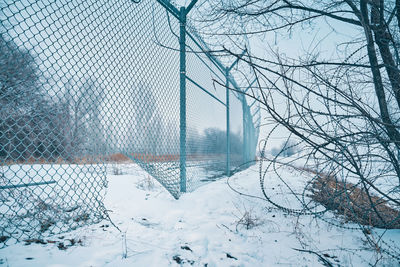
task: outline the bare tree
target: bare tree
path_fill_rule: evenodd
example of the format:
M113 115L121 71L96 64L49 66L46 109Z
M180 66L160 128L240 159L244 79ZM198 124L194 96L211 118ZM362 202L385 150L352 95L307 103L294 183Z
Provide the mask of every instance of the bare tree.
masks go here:
M58 103L60 107L58 111L59 121L59 127L64 138L63 143L63 153L66 159L73 160L77 157L85 157L92 156L99 152L98 150L105 150L105 145L103 125L101 114L101 106L103 102L104 92L103 88L94 81L90 79L84 79L76 81L70 79L65 86L64 93Z
M156 155L158 154L169 153L167 148L168 144L163 141L167 135L173 129L168 129L166 122L166 116L160 112L159 108L157 105L157 98L153 91L153 89L145 85L140 84L123 93L118 101L122 101L126 102L126 109L120 111L114 116L110 118L111 124L115 123L119 123L118 127L115 131L115 140L123 140L114 145L118 151L125 151L129 153L140 153ZM114 128L117 126L109 126Z
M23 161L32 158L44 158L49 159L56 156L59 152L57 148L61 137L57 135L54 111L56 107L52 103L47 95L42 89L39 80L39 71L34 58L29 51L17 46L12 40L8 40L2 35L0 35L0 158L7 161Z
M400 1L371 0L309 1L284 0L280 1L263 1L231 0L229 1L215 1L207 7L213 24L221 38L228 40L243 38L252 38L255 34L263 37L270 33L280 36L289 36L293 33L315 31L323 24L334 32L339 32L345 28L353 35L335 46L335 55L318 52L318 46L324 43L323 37L317 37L310 48L297 58L291 58L273 50L269 44L265 42L265 51L269 52L270 57L260 57L250 53L242 57L231 49L223 48L224 53L249 64L253 73L257 78L257 84L248 95L261 103L269 118L287 130L291 136L304 146L302 156L307 162L300 168L315 176L312 190L325 190L320 182L320 178L334 179L336 184L346 182L351 183L360 190L361 197L355 197L345 185L340 190L328 191L332 199L339 196L347 203L346 209L356 215L357 223L367 225L374 221L372 225L385 228L400 228L400 122L400 75L399 58L400 36ZM303 209L298 213L312 213L311 205L303 202ZM261 181L264 195L270 201L264 189L265 173L261 173ZM335 208L334 201L321 203L327 208ZM259 91L261 97L256 97L255 90ZM399 253L392 253L395 257L400 258ZM272 203L281 208L285 208L277 203Z

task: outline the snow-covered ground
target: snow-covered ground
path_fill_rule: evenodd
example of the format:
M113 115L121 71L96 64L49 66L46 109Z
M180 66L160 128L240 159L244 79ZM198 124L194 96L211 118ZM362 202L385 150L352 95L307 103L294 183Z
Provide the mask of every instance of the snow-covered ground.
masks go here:
M187 266L322 266L321 257L335 265L346 266L364 266L375 263L380 256L376 251L370 250L364 242L365 237L360 231L338 228L311 216L294 216L275 209L264 200L240 195L228 187L227 177L205 185L190 193L184 195L177 201L168 192L136 165L123 165L122 175L108 175L109 186L105 204L113 223L117 226L119 230L106 220L98 224L83 227L65 234L45 238L46 244L27 244L23 242L12 245L0 250L0 265L11 266ZM247 170L237 173L229 179L229 184L238 191L261 197L257 164ZM297 207L276 175L269 172L266 181L266 191L281 203ZM292 170L282 169L281 174L286 180L299 187L306 182L307 178ZM389 230L384 236L388 242L400 243L400 230ZM396 262L384 259L379 262L388 266L398 266Z

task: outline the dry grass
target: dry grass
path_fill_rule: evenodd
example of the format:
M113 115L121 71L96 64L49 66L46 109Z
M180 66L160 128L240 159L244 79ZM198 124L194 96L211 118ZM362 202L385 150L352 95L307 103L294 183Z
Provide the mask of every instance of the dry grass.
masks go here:
M366 191L351 183L337 181L336 177L325 175L318 175L318 177L312 181L311 193L310 197L315 201L320 203L328 209L335 211L339 214L343 215L347 221L359 223L363 225L389 229L400 229L400 211L389 206L385 200Z
M112 154L104 158L106 162L123 163L130 162L132 161L130 158L123 154L119 153L115 154Z
M265 222L259 218L251 207L249 210L247 207L243 205L243 209L236 205L234 205L236 209L238 212L238 214L234 214L234 216L238 219L235 221L236 227L236 232L239 232L239 228L244 228L247 230L249 230L256 227L261 225Z
M144 178L137 183L137 187L140 189L148 191L152 191L155 187L156 186L154 182L154 177L153 179L150 175L146 175Z
M81 156L67 159L60 157L48 159L49 158L33 157L33 156L25 159L11 160L6 160L0 163L4 165L22 164L30 164L28 165L37 164L76 164L80 165L87 164L110 163L130 163L134 161L138 161L147 163L156 162L176 162L180 160L180 155L176 154L171 154L155 155L148 153L133 153L129 154L115 153L116 154L104 155L93 155ZM205 154L207 155L199 154L189 154L186 156L186 160L191 161L198 161L214 159L219 159L225 155L219 154Z

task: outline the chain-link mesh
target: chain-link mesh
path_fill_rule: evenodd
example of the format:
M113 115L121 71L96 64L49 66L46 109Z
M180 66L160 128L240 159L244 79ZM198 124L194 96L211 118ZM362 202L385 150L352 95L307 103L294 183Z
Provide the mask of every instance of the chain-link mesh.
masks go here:
M187 152L188 156L187 167L188 190L192 190L204 183L215 179L222 176L226 173L227 148L226 141L226 88L220 85L225 83L224 76L220 69L203 53L204 48L200 46L201 44L195 42L190 33L187 42L187 95ZM219 83L213 82L215 78Z
M7 0L0 3L0 163L0 246L18 239L44 236L73 229L81 225L98 221L104 217L103 201L107 185L107 165L130 158L159 181L177 199L181 192L180 118L179 21L156 1L106 0L75 1L27 0ZM227 111L225 83L228 79L222 65L206 54L198 37L188 32L187 46L186 131L186 182L189 191L204 183L227 174ZM248 112L249 108L240 94L230 92L230 163L232 169L254 158L258 134L255 130L253 116Z

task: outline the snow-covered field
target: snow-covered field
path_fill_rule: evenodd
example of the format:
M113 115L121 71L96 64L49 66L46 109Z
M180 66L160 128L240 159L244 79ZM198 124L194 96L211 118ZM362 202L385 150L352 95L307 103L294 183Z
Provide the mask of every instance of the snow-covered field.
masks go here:
M264 200L240 195L228 187L227 177L205 185L190 193L185 194L177 201L162 187L135 164L121 166L123 170L121 175L108 174L109 186L105 204L113 223L119 230L106 220L98 224L83 227L69 233L45 238L45 244L27 244L23 242L0 249L0 265L9 266L178 266L320 266L324 263L320 257L335 265L346 266L365 266L375 263L381 255L368 247L364 241L365 237L360 231L339 228L311 216L294 216L275 209ZM261 197L258 170L258 164L244 171L236 174L229 179L229 184L238 191ZM266 180L266 189L278 202L291 205L291 198L275 174L269 173ZM288 169L282 169L281 175L295 186L301 187L308 178ZM385 240L400 245L400 230L389 230L384 236ZM378 262L387 266L399 266L397 262L384 259Z

